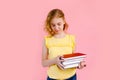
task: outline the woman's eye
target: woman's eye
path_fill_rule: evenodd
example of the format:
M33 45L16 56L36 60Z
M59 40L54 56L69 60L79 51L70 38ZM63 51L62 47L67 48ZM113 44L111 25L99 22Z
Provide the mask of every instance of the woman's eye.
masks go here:
M55 25L50 25L53 27L55 27Z
M59 26L62 24L58 23L58 27Z

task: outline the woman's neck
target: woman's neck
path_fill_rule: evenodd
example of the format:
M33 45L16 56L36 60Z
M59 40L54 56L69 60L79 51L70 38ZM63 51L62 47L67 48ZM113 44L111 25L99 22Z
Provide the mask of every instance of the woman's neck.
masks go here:
M62 38L66 36L66 33L64 32L60 32L62 33L55 34L54 37L57 38Z

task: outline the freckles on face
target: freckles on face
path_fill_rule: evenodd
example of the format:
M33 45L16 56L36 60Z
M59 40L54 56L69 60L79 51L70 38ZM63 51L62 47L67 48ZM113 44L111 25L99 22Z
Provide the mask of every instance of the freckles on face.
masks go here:
M64 25L65 24L63 18L54 18L51 20L51 24L50 22L52 30L56 33L61 32L63 31Z

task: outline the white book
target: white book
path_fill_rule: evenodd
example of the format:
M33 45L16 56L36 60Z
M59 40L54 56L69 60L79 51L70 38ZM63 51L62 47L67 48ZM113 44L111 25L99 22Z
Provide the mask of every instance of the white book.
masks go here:
M73 60L75 59L71 60L70 60L62 62L63 65L74 64L75 63L79 63L85 59L79 59Z
M68 62L72 61L83 60L86 58L78 58L66 59L68 58L64 59L64 61L68 61Z
M64 69L71 68L73 68L79 66L79 64L77 63L75 64L73 64L64 66Z

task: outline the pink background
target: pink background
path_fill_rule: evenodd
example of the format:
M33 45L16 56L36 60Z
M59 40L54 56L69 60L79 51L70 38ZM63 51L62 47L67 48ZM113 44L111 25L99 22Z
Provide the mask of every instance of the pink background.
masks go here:
M20 1L14 0L3 0L5 1L0 1L0 80L45 80L47 76L46 74L46 70L47 68L42 67L41 62L41 45L43 37L46 34L43 30L44 21L49 11L54 8L59 8L63 10L66 16L66 21L68 22L69 26L68 32L72 34L76 35L76 39L77 45L76 52L82 52L87 54L86 63L87 63L87 67L81 70L77 70L77 72L78 80L120 80L119 74L120 72L120 64L118 61L120 60L119 55L120 57L120 45L120 40L119 36L120 32L119 33L120 27L119 23L120 21L120 17L119 2L117 1L110 1L83 0L60 0L18 0Z

